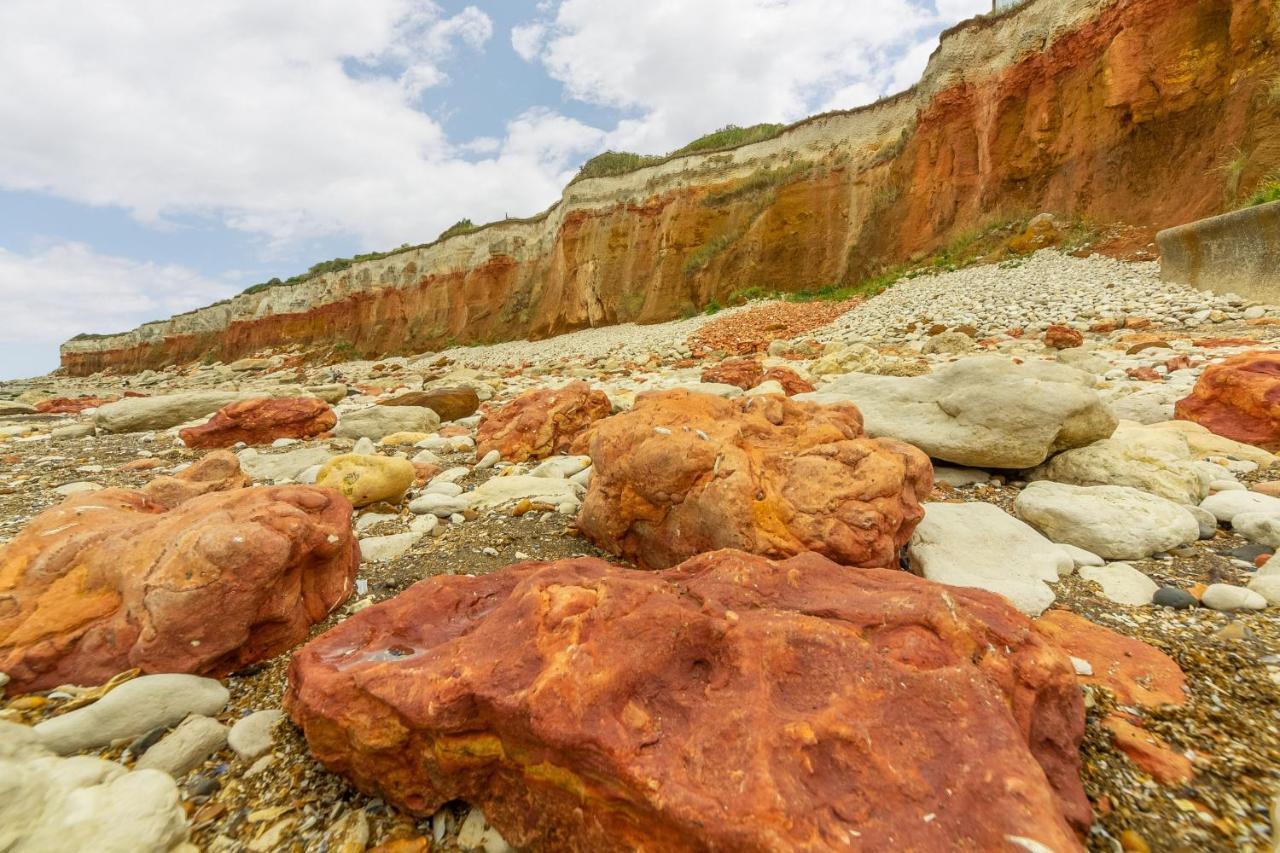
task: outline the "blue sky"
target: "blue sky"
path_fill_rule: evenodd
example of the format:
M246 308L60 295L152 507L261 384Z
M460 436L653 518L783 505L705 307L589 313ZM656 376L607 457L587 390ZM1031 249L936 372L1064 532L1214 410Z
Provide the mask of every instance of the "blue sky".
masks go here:
M218 0L196 5L160 0L8 0L0 6L0 247L0 379L39 374L57 366L57 343L76 333L119 331L230 295L255 282L299 273L318 260L432 239L453 221L528 215L548 207L583 160L605 149L662 153L725 124L792 120L817 111L858 106L915 82L942 29L990 7L984 0L702 0L493 0Z

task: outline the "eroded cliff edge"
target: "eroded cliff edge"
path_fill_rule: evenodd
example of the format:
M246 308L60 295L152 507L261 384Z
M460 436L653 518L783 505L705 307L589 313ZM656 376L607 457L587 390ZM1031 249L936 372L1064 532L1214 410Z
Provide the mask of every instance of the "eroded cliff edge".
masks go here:
M855 111L823 115L798 123L774 139L716 153L680 157L624 175L573 182L553 208L529 220L510 220L293 285L274 287L119 334L71 340L62 346L62 367L78 376L106 369L132 371L199 359L232 360L269 346L294 343L310 347L341 345L368 356L429 351L449 344L543 337L587 326L660 321L748 288L793 291L846 281L925 252L997 218L1046 210L1101 222L1163 227L1221 211L1232 192L1280 166L1280 5L1270 0L1034 0L1012 12L967 21L945 34L919 85L895 97Z

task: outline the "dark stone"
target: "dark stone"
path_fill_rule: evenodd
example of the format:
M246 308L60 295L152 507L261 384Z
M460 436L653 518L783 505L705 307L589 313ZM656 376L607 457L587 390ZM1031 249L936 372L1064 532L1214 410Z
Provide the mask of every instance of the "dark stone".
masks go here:
M165 735L168 729L163 726L159 726L150 730L137 738L129 745L128 750L133 756L138 757L142 755Z
M1254 563L1259 556L1266 555L1270 555L1274 553L1274 549L1270 547L1253 543L1249 543L1242 546L1227 551L1225 555L1251 563Z
M1153 605L1169 607L1176 609L1189 609L1198 606L1198 602L1196 598L1186 591L1175 587L1161 586L1154 595L1152 601Z

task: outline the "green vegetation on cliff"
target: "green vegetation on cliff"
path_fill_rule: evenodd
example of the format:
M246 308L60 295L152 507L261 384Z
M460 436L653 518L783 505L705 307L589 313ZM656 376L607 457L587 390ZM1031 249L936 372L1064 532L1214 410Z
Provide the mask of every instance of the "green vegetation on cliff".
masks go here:
M593 178L608 177L624 174L649 166L660 164L680 156L710 153L766 140L777 136L785 129L785 125L763 123L744 128L732 124L705 135L666 155L644 155L628 152L607 151L587 161L581 168L570 183Z

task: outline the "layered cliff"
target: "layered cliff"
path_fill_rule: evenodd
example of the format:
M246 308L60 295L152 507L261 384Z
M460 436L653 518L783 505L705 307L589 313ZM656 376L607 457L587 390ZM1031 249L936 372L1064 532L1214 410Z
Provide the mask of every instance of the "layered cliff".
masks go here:
M273 287L121 334L75 339L62 346L62 366L77 376L105 369L128 371L205 358L232 360L272 345L339 346L367 356L430 351L450 344L542 337L582 327L633 321L657 322L748 288L790 291L852 281L885 266L925 253L999 218L1047 210L1100 222L1162 227L1220 211L1280 163L1280 6L1271 0L1033 0L1006 13L969 20L945 34L919 85L867 108L809 118L771 139L726 151L678 157L619 176L574 181L550 210L529 220L510 220L287 286Z

